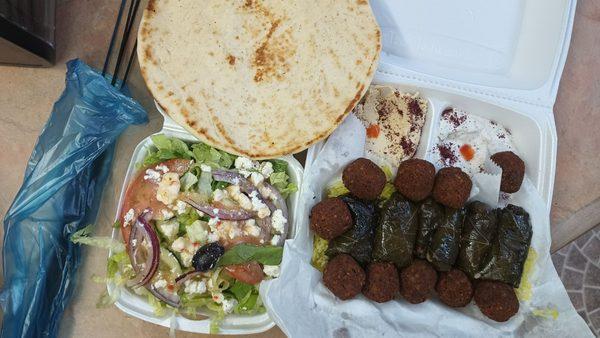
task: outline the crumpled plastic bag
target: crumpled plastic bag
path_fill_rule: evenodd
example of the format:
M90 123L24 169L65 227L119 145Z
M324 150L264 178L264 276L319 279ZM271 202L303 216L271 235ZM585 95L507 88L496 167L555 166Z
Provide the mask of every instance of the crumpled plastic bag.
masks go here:
M67 62L66 88L57 102L29 160L22 185L4 219L3 273L5 281L0 296L0 300L4 313L1 337L53 337L57 335L60 319L76 287L76 275L80 262L80 247L69 240L72 233L95 221L100 203L102 191L110 171L117 138L129 125L147 123L147 114L139 104L113 87L95 70L78 60Z

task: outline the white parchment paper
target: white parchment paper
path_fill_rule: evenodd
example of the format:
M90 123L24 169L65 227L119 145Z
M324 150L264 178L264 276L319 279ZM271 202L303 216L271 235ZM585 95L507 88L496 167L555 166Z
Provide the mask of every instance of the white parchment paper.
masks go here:
M533 230L532 248L537 256L533 270L528 279L531 286L531 298L527 301L521 301L519 313L505 323L497 323L484 316L473 302L460 310L447 307L434 298L420 304L414 305L400 299L381 304L370 301L360 295L353 300L340 301L321 282L321 273L311 266L312 236L309 230L308 215L313 205L320 201L325 186L340 173L343 167L353 160L364 155L365 133L361 122L351 115L344 122L330 137L321 150L318 146L309 151L308 161L304 176L300 205L296 216L297 230L295 238L286 241L280 277L262 284L260 291L269 313L282 330L290 337L376 337L380 336L459 337L505 336L552 337L594 337L587 325L574 309L550 259L550 234L549 211L530 180L526 178L520 191L507 197L504 201L521 206L530 213ZM495 179L486 176L481 183Z

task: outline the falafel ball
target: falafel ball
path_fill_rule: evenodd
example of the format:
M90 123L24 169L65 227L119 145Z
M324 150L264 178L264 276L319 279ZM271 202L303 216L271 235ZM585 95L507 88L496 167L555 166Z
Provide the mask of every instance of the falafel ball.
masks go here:
M474 296L475 302L483 314L493 320L500 322L505 322L518 312L519 308L519 301L512 286L501 282L493 281L478 281L475 287Z
M400 274L400 294L409 302L413 304L421 303L428 299L432 295L438 278L437 273L433 266L425 260L415 260L412 264L402 270Z
M472 186L472 182L469 176L459 168L453 167L448 167L439 170L435 178L435 181L433 189L433 196L436 201L448 207L456 209L463 207L469 197Z
M366 200L374 200L378 198L383 190L387 180L385 174L382 169L369 159L363 158L359 158L351 163L343 170L342 181L351 194L358 198Z
M392 300L399 291L399 285L400 285L398 272L394 264L387 262L373 262L367 268L367 278L363 293L366 297L376 302L381 303Z
M343 300L346 300L354 297L360 293L364 286L366 277L364 270L360 266L350 255L344 254L339 254L329 261L324 270L323 275L323 283L334 295Z
M451 307L463 307L470 303L473 296L473 286L470 280L466 274L460 270L452 268L450 271L441 273L436 286L436 290L441 301L445 304Z
M394 183L394 185L401 194L410 200L416 202L423 200L431 194L433 188L435 177L435 168L433 164L425 160L419 159L410 159L400 163Z
M525 168L525 163L520 157L511 151L502 151L504 152L499 152L491 156L491 160L503 169L502 170L501 183L500 190L507 193L513 193L519 190L524 178Z
M340 235L349 229L353 223L352 215L347 205L339 198L329 198L320 202L313 207L309 216L310 222L310 228L319 236L327 240L331 240Z

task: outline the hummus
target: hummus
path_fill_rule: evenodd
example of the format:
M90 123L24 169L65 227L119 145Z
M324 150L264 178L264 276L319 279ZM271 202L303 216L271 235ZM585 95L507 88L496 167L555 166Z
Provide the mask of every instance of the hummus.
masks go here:
M395 167L402 161L413 157L418 147L428 108L428 102L415 94L403 93L392 87L372 85L361 102L355 107L355 114L362 122L367 130L366 152L387 162Z

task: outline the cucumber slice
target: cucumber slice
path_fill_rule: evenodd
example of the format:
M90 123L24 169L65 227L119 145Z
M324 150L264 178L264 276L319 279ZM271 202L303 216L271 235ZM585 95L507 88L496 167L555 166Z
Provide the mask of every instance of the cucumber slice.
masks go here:
M182 274L182 269L180 264L178 260L173 253L166 249L162 247L160 249L160 261L163 262L174 275L178 276Z

